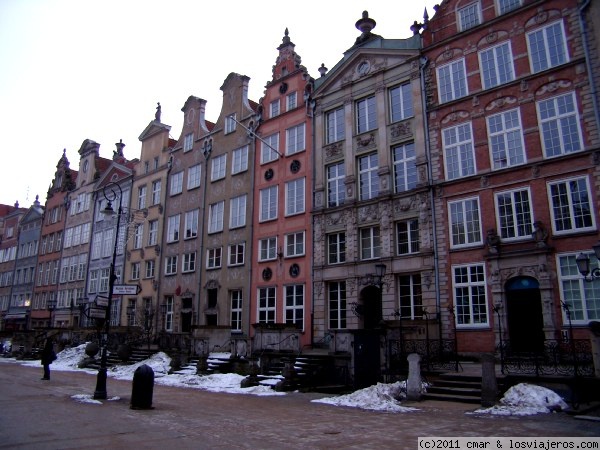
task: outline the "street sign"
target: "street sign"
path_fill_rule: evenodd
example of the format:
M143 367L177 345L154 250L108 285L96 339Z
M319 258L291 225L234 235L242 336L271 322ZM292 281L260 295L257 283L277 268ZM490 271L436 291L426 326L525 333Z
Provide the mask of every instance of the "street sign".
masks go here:
M105 309L95 308L90 308L88 314L89 317L92 318L104 319L106 316L106 311Z
M141 291L141 286L139 285L114 285L113 288L113 295L136 295L140 293Z
M108 307L108 298L104 297L98 295L95 300L96 306L103 307Z

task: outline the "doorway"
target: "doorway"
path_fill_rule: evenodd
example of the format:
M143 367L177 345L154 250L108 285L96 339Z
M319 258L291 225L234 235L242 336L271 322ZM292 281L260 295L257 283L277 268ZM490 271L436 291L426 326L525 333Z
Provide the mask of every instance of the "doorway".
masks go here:
M524 276L511 278L505 285L507 312L507 320L510 349L514 352L538 352L543 350L544 341L542 304L539 283L535 278Z

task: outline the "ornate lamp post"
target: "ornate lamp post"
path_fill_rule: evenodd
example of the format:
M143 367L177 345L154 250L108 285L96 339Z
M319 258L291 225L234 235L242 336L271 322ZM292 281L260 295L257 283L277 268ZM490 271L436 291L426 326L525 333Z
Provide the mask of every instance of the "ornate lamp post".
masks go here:
M112 206L112 202L118 198L119 204L117 212L117 220L114 244L113 248L112 261L110 267L108 293L108 300L105 317L104 332L101 341L101 358L100 367L98 371L96 388L94 392L94 399L107 399L106 381L107 377L107 351L113 295L113 290L115 282L115 267L121 217L123 213L122 204L122 188L116 183L110 183L103 188L103 194L108 203L106 207L102 212L113 216L115 212Z
M149 351L150 349L150 337L153 325L154 311L149 308L147 308L144 312L144 329L147 335L147 347Z
M590 282L594 281L596 279L600 278L600 268L596 267L590 270L590 256L582 252L577 255L576 259L576 263L579 271L584 278L585 281ZM599 242L592 247L597 260L600 260L600 242Z

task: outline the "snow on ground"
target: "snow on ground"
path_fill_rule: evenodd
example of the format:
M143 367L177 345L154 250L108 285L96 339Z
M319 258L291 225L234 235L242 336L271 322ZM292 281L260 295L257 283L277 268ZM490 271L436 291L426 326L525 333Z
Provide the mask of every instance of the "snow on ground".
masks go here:
M479 409L473 412L475 414L510 415L521 416L567 410L568 406L560 396L553 391L544 387L525 383L521 383L508 389L503 397L500 401L500 405L495 405L489 408Z
M406 389L406 382L396 382L391 384L387 384L379 383L373 386L358 390L350 394L313 400L313 402L323 403L337 406L358 407L363 409L394 412L406 412L417 411L417 408L407 407L401 406L399 401Z
M234 373L201 375L196 375L195 367L185 367L176 374L168 374L171 360L165 353L159 352L147 360L131 365L118 365L109 369L107 375L120 380L132 380L136 369L145 363L154 370L155 384L177 387L201 389L209 391L266 396L286 395L286 393L274 391L272 387L279 379L266 379L259 377L261 384L255 387L241 388L240 384L245 377ZM544 387L524 383L511 387L501 400L499 405L483 409L479 409L467 414L514 415L519 416L565 410L569 407L556 393ZM402 406L400 402L406 390L405 381L388 384L381 383L346 395L329 396L311 401L337 406L353 407L371 410L401 413L419 410L415 408ZM57 359L50 368L54 371L82 371L95 375L98 371L94 369L79 369L78 365L85 357L85 343L76 347L65 349L57 354ZM41 367L40 361L18 361L13 358L0 358L0 363L11 362L29 366ZM89 395L72 395L74 401L85 403L102 403ZM230 357L228 353L210 354L208 361ZM118 396L109 400L118 400Z

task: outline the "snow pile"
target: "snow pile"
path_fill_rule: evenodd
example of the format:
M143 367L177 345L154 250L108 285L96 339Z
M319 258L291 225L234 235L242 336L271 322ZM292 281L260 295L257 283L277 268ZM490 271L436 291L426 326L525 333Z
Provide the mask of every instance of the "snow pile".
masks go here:
M522 416L566 410L568 406L561 397L552 390L539 386L526 383L522 383L512 387L508 390L500 401L500 405L496 405L490 408L479 409L473 412L479 414L506 415Z
M401 406L398 399L403 397L406 387L406 382L397 382L390 384L386 384L380 383L354 392L350 394L334 397L312 400L314 402L323 403L338 406L358 407L363 409L393 412L404 412L417 411L417 408L405 407Z
M138 363L130 365L117 365L112 367L109 374L116 379L125 380L133 380L134 373L141 365L146 365L153 369L155 379L166 376L169 373L171 358L163 352L160 352L153 355L149 358Z

